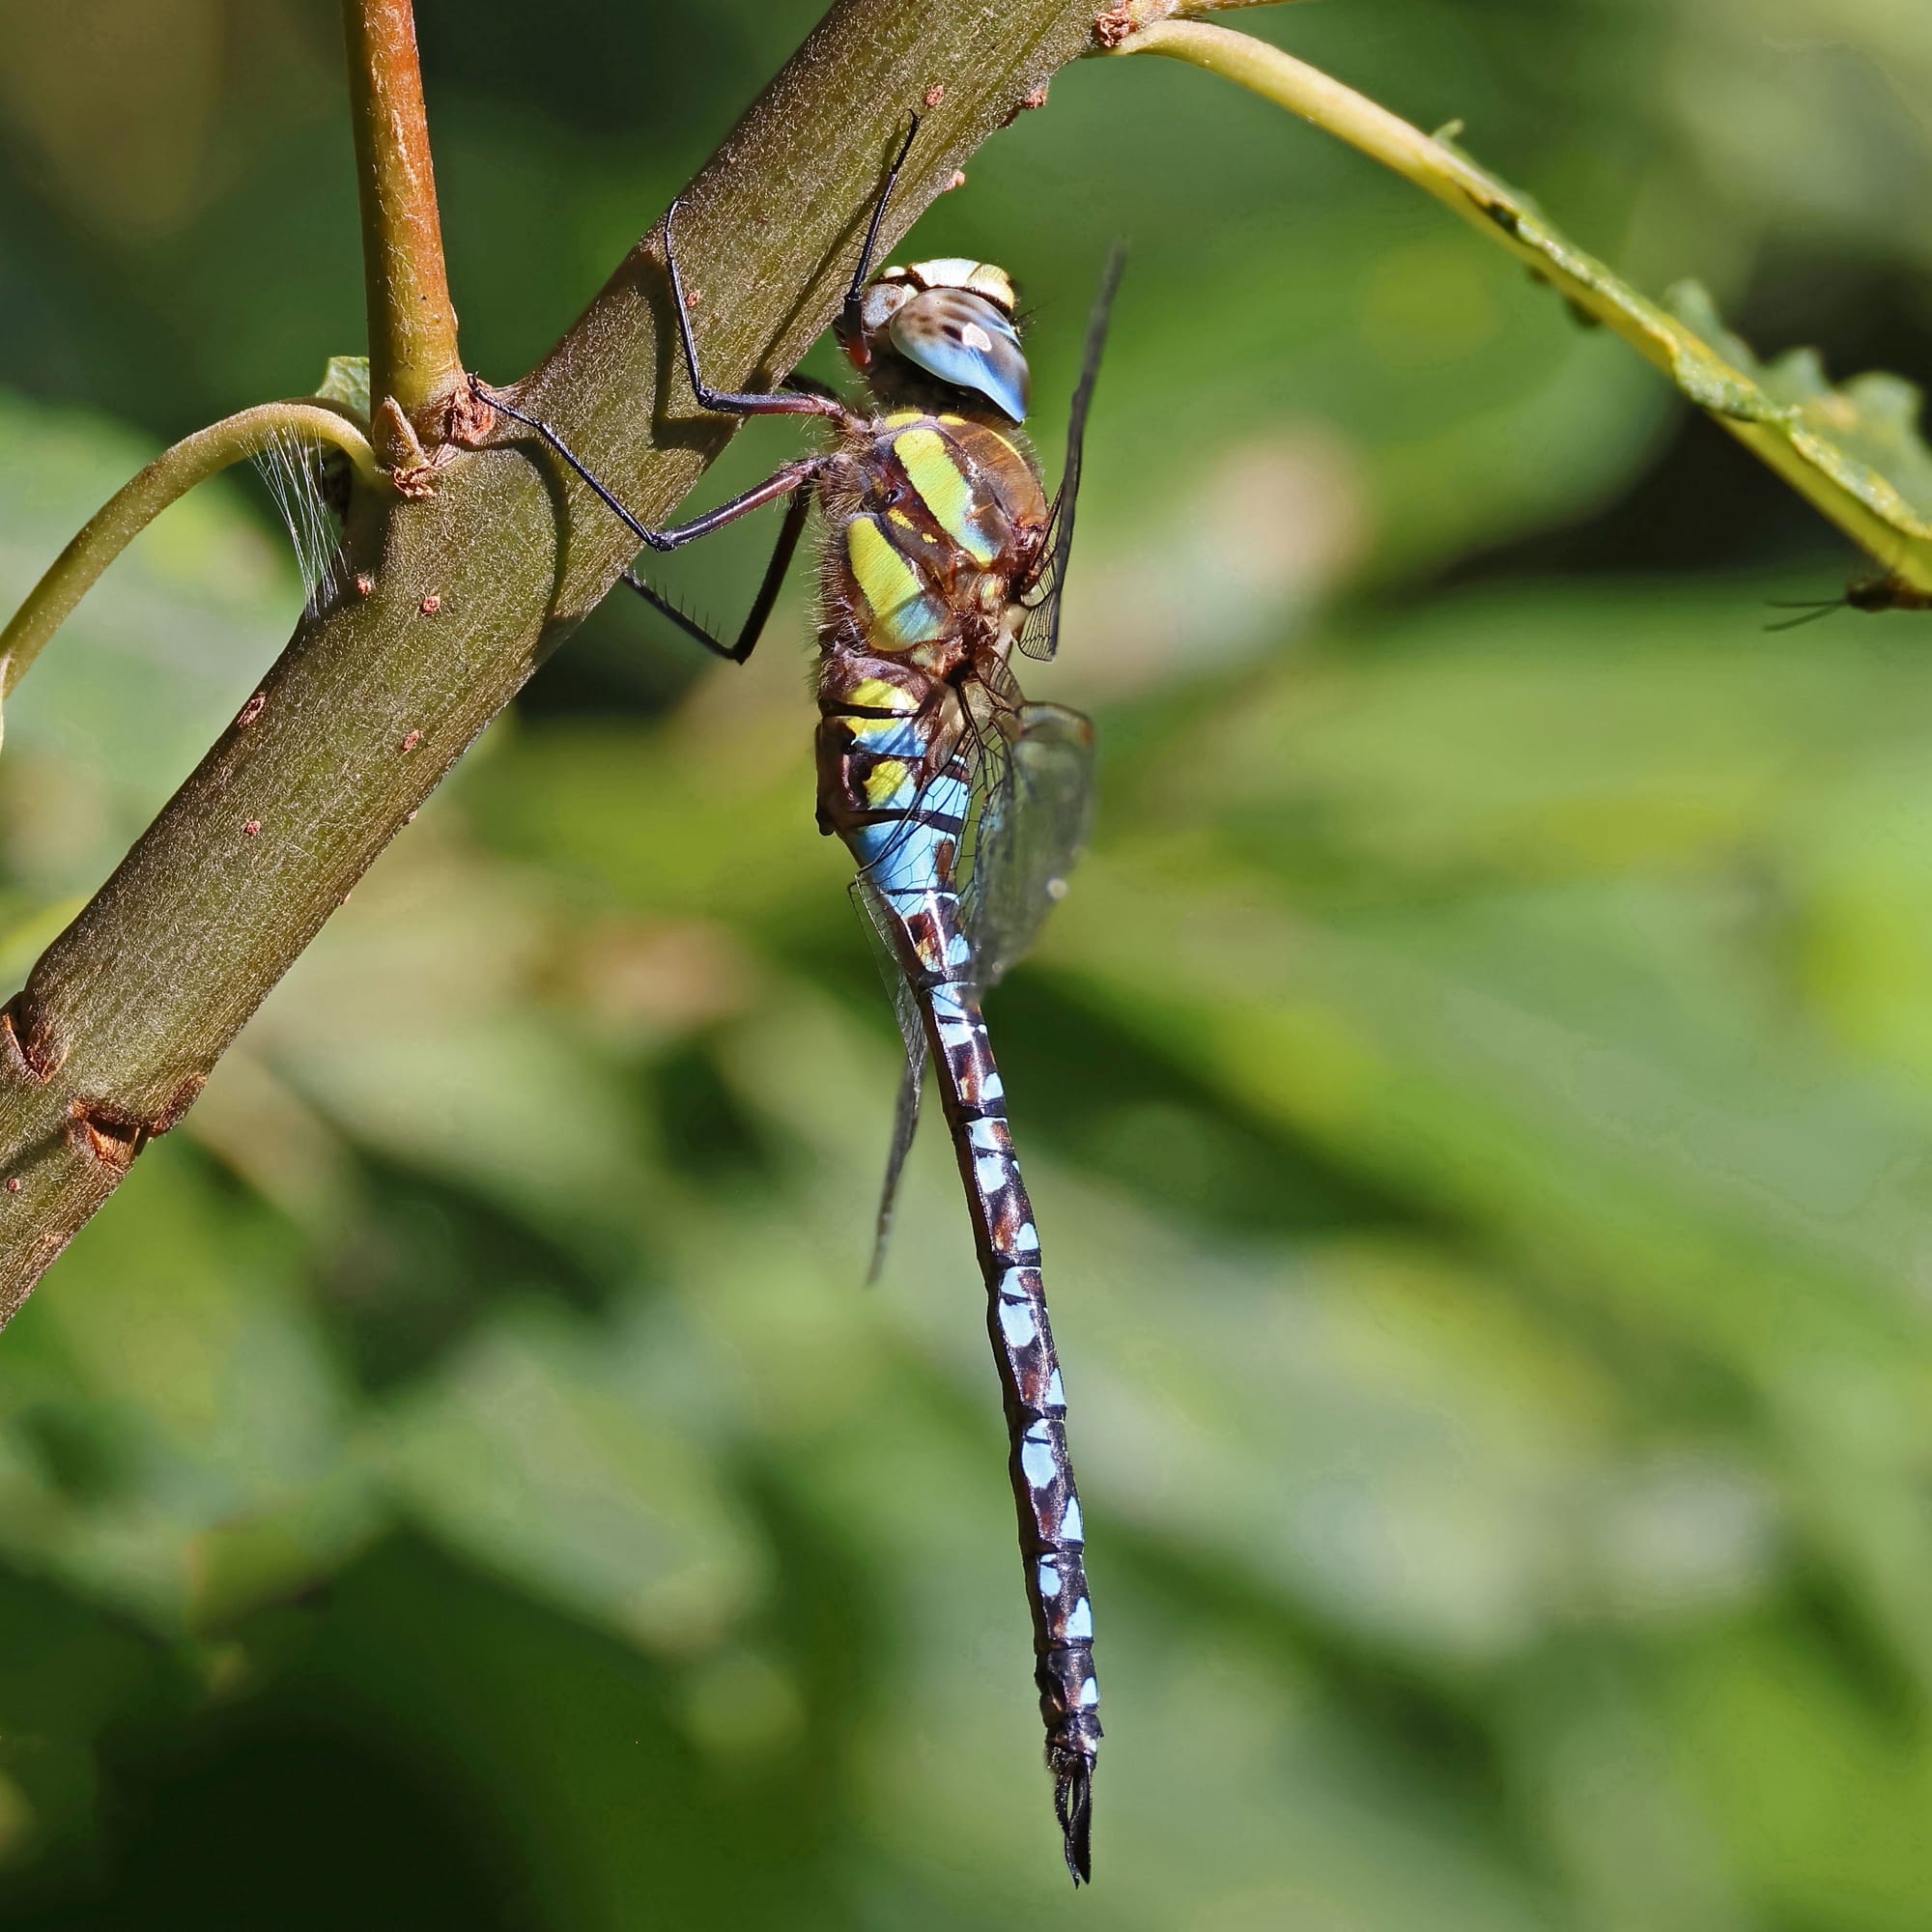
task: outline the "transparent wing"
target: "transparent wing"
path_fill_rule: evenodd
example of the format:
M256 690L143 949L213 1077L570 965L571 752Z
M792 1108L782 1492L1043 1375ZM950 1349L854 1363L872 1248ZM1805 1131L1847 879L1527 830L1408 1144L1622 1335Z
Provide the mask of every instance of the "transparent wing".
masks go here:
M1038 661L1051 661L1057 650L1063 583L1071 541L1074 510L1065 483L1054 503L1045 534L1041 560L1032 582L1019 598L1027 612L1019 632L1017 643L1024 654Z
M995 982L1029 949L1084 844L1091 812L1094 739L1090 721L1064 706L1022 703L1009 674L999 668L965 690L966 716L951 760L969 767L971 798L956 867L963 926L973 952L972 977L981 988ZM919 1001L899 958L899 919L865 872L849 888L865 918L877 962L893 1001L906 1051L876 1226L869 1279L877 1277L889 1241L899 1181L917 1127L927 1050Z
M879 970L892 999L906 1056L895 1106L893 1134L875 1226L874 1242L867 1279L875 1281L883 1266L904 1163L915 1136L920 1111L926 1047L918 1000L901 968L894 939L896 924L888 907L863 873L850 886L851 896L862 914Z
M1022 704L1001 715L998 753L989 752L961 906L980 985L993 985L1031 947L1050 908L1065 895L1066 878L1083 848L1091 821L1094 741L1092 723L1079 713L1052 704Z
M1068 440L1061 486L1053 504L1038 559L1030 582L1021 587L1019 601L1028 610L1019 634L1019 648L1026 656L1044 661L1056 655L1061 603L1072 542L1083 458L1085 430L1105 340L1110 310L1124 261L1123 250L1117 244L1108 257L1091 313L1080 373L1069 416Z

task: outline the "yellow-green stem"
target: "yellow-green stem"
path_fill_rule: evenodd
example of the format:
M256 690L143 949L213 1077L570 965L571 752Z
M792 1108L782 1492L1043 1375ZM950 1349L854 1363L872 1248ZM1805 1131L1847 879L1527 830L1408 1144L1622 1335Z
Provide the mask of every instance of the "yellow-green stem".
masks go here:
M346 451L364 484L377 485L384 476L368 440L347 413L325 402L298 399L257 406L205 428L177 442L138 473L101 507L51 564L0 635L0 696L12 692L43 646L106 567L137 533L196 483L235 463L263 453L277 438L294 436L329 443Z
M1529 267L1589 317L1610 329L1689 389L1684 371L1693 362L1706 384L1713 371L1744 391L1750 384L1665 311L1621 292L1607 268L1555 235L1508 188L1462 155L1320 71L1266 43L1223 27L1168 20L1133 33L1112 54L1160 53L1232 79L1347 142L1433 195ZM1901 533L1916 537L1917 525L1900 504L1889 517L1844 489L1801 448L1787 427L1717 410L1712 417L1916 591L1932 590L1932 544L1900 545Z
M383 402L392 397L405 419L414 419L460 385L463 378L455 317L448 291L412 0L344 0L343 10L361 213L373 404L384 461L393 466L421 461L406 421L394 434L384 431Z

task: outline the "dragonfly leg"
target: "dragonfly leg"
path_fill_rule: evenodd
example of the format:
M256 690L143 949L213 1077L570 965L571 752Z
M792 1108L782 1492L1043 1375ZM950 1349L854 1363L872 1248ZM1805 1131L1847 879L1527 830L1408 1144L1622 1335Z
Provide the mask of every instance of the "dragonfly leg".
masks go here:
M814 457L789 462L759 484L696 518L658 529L646 525L603 483L551 424L489 394L472 377L471 389L493 409L532 430L644 546L655 553L668 553L706 535L783 496L791 498L756 598L735 643L728 644L627 570L620 580L709 650L728 661L742 663L749 657L775 604L784 573L796 552L823 459Z
M732 392L713 388L701 377L691 317L691 310L674 243L674 223L684 202L681 196L670 205L665 219L665 252L674 309L691 387L698 403L708 411L744 416L784 413L820 414L842 420L850 413L838 396L823 391L818 385L763 392Z
M649 549L663 554L708 534L744 514L795 490L817 474L821 459L808 457L783 466L764 482L686 524L657 528L647 525L623 503L570 446L554 425L488 392L476 378L471 378L471 390L493 410L528 428L593 492L609 510Z
M665 227L666 261L691 386L698 402L707 409L732 414L818 413L842 418L849 414L840 399L814 382L794 380L797 386L767 392L733 392L717 390L705 383L700 373L687 296L672 236L676 217L684 203L681 196L668 211ZM874 203L864 244L836 327L841 342L864 345L860 315L864 290L884 214L919 127L920 116L910 114L907 131Z
M742 664L749 659L773 610L786 571L796 550L810 506L811 491L809 482L795 487L755 599L733 644L729 645L627 569L620 581L709 650L730 662Z

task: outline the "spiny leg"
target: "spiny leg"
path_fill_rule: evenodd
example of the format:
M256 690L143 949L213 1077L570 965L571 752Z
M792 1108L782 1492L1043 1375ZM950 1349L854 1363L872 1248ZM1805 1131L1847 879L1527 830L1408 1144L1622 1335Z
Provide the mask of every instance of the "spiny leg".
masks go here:
M843 420L849 413L841 400L816 385L761 392L734 392L716 389L705 382L700 372L688 298L674 242L674 224L685 203L682 196L672 202L665 218L665 254L676 320L692 392L701 406L716 412L747 416L784 413L812 413Z
M789 503L760 586L734 644L729 645L627 569L619 580L707 649L728 661L741 664L749 659L769 618L803 530L812 501L810 484L798 488Z
M470 390L494 410L532 429L645 547L661 554L701 537L780 496L795 491L755 600L735 643L729 645L627 570L621 581L707 649L738 664L749 658L768 618L803 529L812 483L822 466L819 458L786 466L764 483L688 524L654 529L628 508L576 454L554 426L493 396L472 377ZM728 414L816 413L843 421L851 414L834 390L810 378L794 378L797 387L770 392L722 392L705 383L700 372L688 298L674 243L674 223L684 200L679 196L667 213L665 230L666 262L687 372L695 397L705 408ZM884 213L921 122L915 112L872 211L861 255L841 311L841 324L855 317Z
M823 462L819 457L801 459L785 465L762 482L705 514L684 524L656 528L644 523L617 497L572 449L554 426L491 394L472 377L471 391L492 409L531 429L642 544L656 553L667 553L708 534L743 515L799 488L814 478Z
M812 489L823 464L819 457L802 459L786 465L759 484L696 518L660 529L649 526L610 491L551 424L489 394L473 377L471 390L493 409L534 431L644 547L662 554L698 539L783 496L791 497L765 576L736 644L728 644L627 570L620 580L710 651L733 663L748 660L775 604L785 572L796 550L810 506Z
M684 204L681 196L668 210L665 226L666 260L690 384L700 405L721 412L741 414L806 413L846 414L843 405L814 383L770 392L732 392L714 389L701 378L690 310L674 242L674 222ZM864 343L859 309L883 216L921 123L918 114L912 113L903 142L886 176L870 216L865 241L836 326L841 341Z

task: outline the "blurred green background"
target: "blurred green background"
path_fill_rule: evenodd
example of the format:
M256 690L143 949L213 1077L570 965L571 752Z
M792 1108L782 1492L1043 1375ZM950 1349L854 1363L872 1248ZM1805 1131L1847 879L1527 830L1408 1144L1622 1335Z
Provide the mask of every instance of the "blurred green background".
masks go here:
M750 668L716 668L635 603L600 611L394 846L0 1342L0 1924L9 1927L1118 1927L1216 1932L1907 1932L1932 1918L1932 622L1852 616L1767 636L1767 598L1830 595L1857 559L1655 376L1410 188L1252 98L1165 61L1070 69L921 223L915 247L1003 260L1034 304L1037 432L1053 451L1093 275L1117 232L1133 249L1095 416L1063 656L1032 688L1097 714L1103 789L1091 858L992 1018L1044 1233L1091 1532L1106 1721L1093 1892L1069 1895L1048 1812L980 1293L942 1136L923 1137L885 1281L862 1286L895 1041L834 846L814 836L802 584ZM0 21L0 600L12 604L97 501L159 444L363 346L335 10L324 0L5 0ZM1468 147L1645 288L1700 273L1759 349L1816 341L1835 372L1932 362L1932 13L1919 0L1338 0L1241 17L1429 128L1461 116ZM812 0L422 0L418 19L466 355L498 381L529 365L812 22ZM106 579L10 706L0 776L0 927L10 986L256 684L302 596L264 491L242 475L172 511ZM768 529L679 558L672 586L735 621ZM762 424L704 482L713 501L797 445Z

